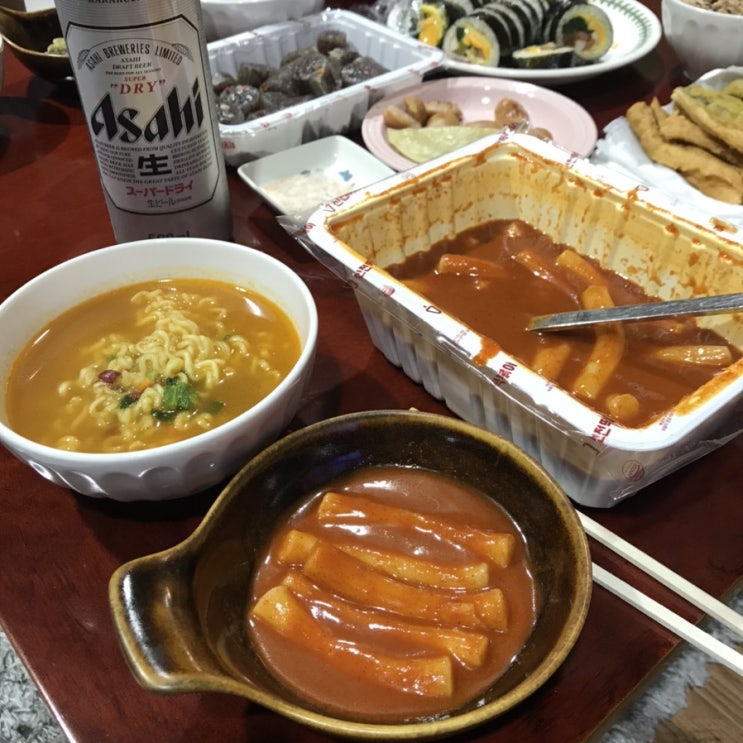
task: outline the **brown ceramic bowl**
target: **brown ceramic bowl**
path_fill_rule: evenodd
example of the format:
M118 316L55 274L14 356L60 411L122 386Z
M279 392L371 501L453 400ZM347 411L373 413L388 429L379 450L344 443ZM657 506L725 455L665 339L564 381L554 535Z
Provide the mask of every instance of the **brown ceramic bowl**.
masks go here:
M340 416L292 433L253 458L223 491L194 533L185 541L164 552L136 559L118 569L110 581L109 594L114 622L124 654L141 686L162 693L213 691L240 695L305 725L337 735L378 740L435 737L470 728L513 708L545 683L565 659L581 632L591 594L591 565L586 536L566 495L540 466L510 442L458 419L416 412L378 411ZM247 631L246 610L253 570L276 523L305 496L346 472L377 465L417 466L443 473L487 494L509 513L524 534L541 601L535 629L512 665L486 692L459 709L433 720L391 724L335 717L298 699L270 675L251 646Z
M63 36L57 11L53 8L29 12L18 11L2 7L0 17L0 28L8 46L19 60L32 72L39 77L54 82L72 80L73 76L69 55L51 54L46 51L54 39Z

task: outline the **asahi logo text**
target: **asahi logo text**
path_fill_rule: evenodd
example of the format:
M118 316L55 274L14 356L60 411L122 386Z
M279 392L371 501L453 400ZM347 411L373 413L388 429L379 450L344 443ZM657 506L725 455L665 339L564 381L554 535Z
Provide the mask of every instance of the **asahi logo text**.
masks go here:
M194 127L199 130L204 120L204 113L198 79L196 78L188 95L181 101L178 90L175 86L166 97L164 102L148 120L142 122L142 112L136 108L124 105L117 110L111 93L107 93L93 110L90 119L91 129L95 137L105 137L110 141L117 140L124 143L133 144L143 139L148 142L164 141L170 138L176 138L181 134L188 135Z

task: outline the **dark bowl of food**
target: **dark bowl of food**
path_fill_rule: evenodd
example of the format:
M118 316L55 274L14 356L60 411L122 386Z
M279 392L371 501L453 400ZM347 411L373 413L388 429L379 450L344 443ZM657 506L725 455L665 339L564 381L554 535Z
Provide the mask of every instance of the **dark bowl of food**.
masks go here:
M227 486L191 537L167 551L133 560L119 568L110 580L109 595L116 630L126 659L140 684L157 693L216 692L240 695L304 725L337 735L371 739L427 738L468 729L513 708L547 682L573 648L585 620L591 594L591 566L586 537L566 495L536 463L510 442L458 419L412 411L374 411L335 417L292 433L255 456Z
M29 12L18 11L8 8L0 8L0 30L8 46L19 60L31 71L39 77L55 82L72 79L72 69L63 39L61 27L56 9L52 8Z

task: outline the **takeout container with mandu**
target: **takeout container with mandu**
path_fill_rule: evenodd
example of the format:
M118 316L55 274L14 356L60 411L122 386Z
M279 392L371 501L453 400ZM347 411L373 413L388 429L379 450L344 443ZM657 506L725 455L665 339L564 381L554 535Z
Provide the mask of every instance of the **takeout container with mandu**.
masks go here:
M502 350L482 365L475 362L485 339L455 319L429 306L425 299L394 279L385 269L447 237L491 220L519 218L641 286L651 296L666 299L737 292L743 284L743 245L726 237L724 222L714 230L693 222L694 209L686 202L677 202L550 144L523 135L493 136L444 157L382 181L352 196L341 208L330 204L316 211L296 237L320 260L352 284L373 343L393 363L462 418L509 438L537 459L577 503L607 508L674 470L724 444L743 430L743 360L737 363L658 420L641 428L625 428L598 414ZM699 317L699 324L711 328L739 348L743 343L743 323L740 314Z
M163 552L135 559L119 568L108 583L113 622L125 657L137 681L148 690L163 693L209 691L240 695L294 721L332 734L357 739L424 740L465 730L509 711L546 683L572 651L584 624L591 595L591 563L587 540L568 498L544 469L510 442L456 418L411 411L371 411L330 418L290 434L257 454L226 487L194 533L183 542ZM396 723L372 722L327 712L299 698L271 676L249 639L246 619L252 576L274 530L309 495L339 477L375 466L417 467L440 473L483 493L506 511L524 535L540 602L533 631L507 670L485 692L455 711L433 718Z
M255 249L221 241L197 238L165 238L118 244L78 256L52 268L26 283L0 304L0 327L4 341L0 361L0 443L47 480L89 496L125 501L143 500L158 501L189 495L222 482L239 470L251 455L276 438L294 416L312 368L317 336L317 311L310 292L298 275L279 261ZM301 352L296 364L274 390L248 410L228 422L183 441L140 451L109 453L72 452L44 446L17 434L9 425L5 406L6 382L13 363L25 344L54 318L83 301L119 287L164 278L201 278L227 282L252 290L278 305L289 316L300 338Z
M219 131L226 163L236 167L250 160L285 150L309 141L359 128L370 106L385 96L420 82L425 74L441 66L443 54L440 50L402 36L380 24L346 10L330 10L298 20L266 26L208 44L209 61L212 73L222 73L236 77L242 64L266 64L277 69L286 54L313 45L321 31L343 31L349 43L359 54L369 56L389 71L368 80L235 126L220 124Z

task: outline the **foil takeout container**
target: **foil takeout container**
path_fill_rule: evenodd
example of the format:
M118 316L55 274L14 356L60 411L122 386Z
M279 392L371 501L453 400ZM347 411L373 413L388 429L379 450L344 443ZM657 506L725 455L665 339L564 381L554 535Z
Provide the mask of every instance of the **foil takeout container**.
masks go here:
M443 51L401 35L383 25L352 12L343 10L328 10L298 20L264 26L207 44L211 73L222 73L235 77L242 64L266 64L277 69L287 54L313 45L321 31L343 31L349 43L358 53L372 58L386 68L387 72L365 81L241 124L232 126L220 124L219 128L224 157L228 165L238 167L243 163L317 139L358 129L369 108L379 100L400 90L420 83L425 75L441 66L443 59Z
M743 430L743 359L737 362L656 421L639 428L622 427L550 383L503 350L482 363L478 357L487 339L440 310L390 275L385 269L445 238L491 220L520 218L560 243L566 244L641 286L648 294L666 300L739 291L743 283L743 241L733 226L720 221L712 227L694 220L694 208L555 146L524 135L493 135L444 157L389 178L351 195L345 204L330 203L318 209L294 236L318 259L351 284L374 345L392 362L460 417L510 439L542 463L575 502L605 509L732 439ZM699 324L713 329L733 345L743 346L743 313L698 318Z

